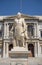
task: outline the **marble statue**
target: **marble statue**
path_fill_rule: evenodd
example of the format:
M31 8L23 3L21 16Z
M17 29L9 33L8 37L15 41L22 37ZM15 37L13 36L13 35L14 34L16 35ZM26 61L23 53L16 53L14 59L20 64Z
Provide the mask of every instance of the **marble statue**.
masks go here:
M24 48L25 46L25 44L28 37L27 34L27 26L25 22L24 18L21 17L21 13L19 13L18 12L17 17L14 21L13 27L12 27L14 30L14 38L13 42L14 46L19 46L23 45Z

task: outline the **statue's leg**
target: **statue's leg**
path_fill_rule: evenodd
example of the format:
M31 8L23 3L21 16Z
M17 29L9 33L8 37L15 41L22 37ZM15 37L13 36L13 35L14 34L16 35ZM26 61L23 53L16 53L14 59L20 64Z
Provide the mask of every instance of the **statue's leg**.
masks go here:
M16 39L16 46L19 46L18 41L18 39Z
M16 40L14 38L13 43L13 47L16 47Z
M25 47L24 42L24 36L22 39L23 39L22 43L23 41L23 47Z
M25 35L26 39L28 39L28 35L27 31L25 31Z

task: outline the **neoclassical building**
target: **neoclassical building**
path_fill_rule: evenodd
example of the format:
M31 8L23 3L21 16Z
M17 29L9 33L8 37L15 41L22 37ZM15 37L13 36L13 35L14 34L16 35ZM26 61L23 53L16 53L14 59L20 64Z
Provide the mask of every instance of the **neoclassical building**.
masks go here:
M42 16L31 16L23 14L21 14L21 17L24 18L25 22L26 22L28 35L27 45L28 51L32 51L31 52L29 55L28 53L28 57L42 57ZM1 57L8 58L6 57L11 57L10 53L11 55L10 51L11 51L13 47L13 43L12 40L14 36L14 35L10 33L12 27L14 23L14 19L17 18L17 15L13 15L15 16L0 16L0 59ZM21 44L20 47L22 46Z

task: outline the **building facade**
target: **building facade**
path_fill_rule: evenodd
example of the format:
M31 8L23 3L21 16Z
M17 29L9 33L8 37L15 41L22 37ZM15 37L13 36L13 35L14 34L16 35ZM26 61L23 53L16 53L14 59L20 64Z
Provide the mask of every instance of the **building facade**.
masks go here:
M28 34L27 47L30 52L31 50L31 54L27 55L30 57L32 56L33 57L42 57L42 16L31 16L23 14L21 14L21 17L24 18L25 22L26 22ZM3 57L5 58L10 57L9 52L9 50L10 52L13 47L12 41L14 36L12 33L10 33L12 27L14 23L14 19L17 18L17 15L13 15L15 16L0 16L0 58Z

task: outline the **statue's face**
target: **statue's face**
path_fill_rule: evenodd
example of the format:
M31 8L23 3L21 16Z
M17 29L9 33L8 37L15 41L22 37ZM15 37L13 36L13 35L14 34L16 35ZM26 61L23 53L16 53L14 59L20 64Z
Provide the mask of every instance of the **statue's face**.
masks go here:
M16 16L19 18L21 18L21 15Z
M18 19L21 18L21 13L18 13L17 16Z

